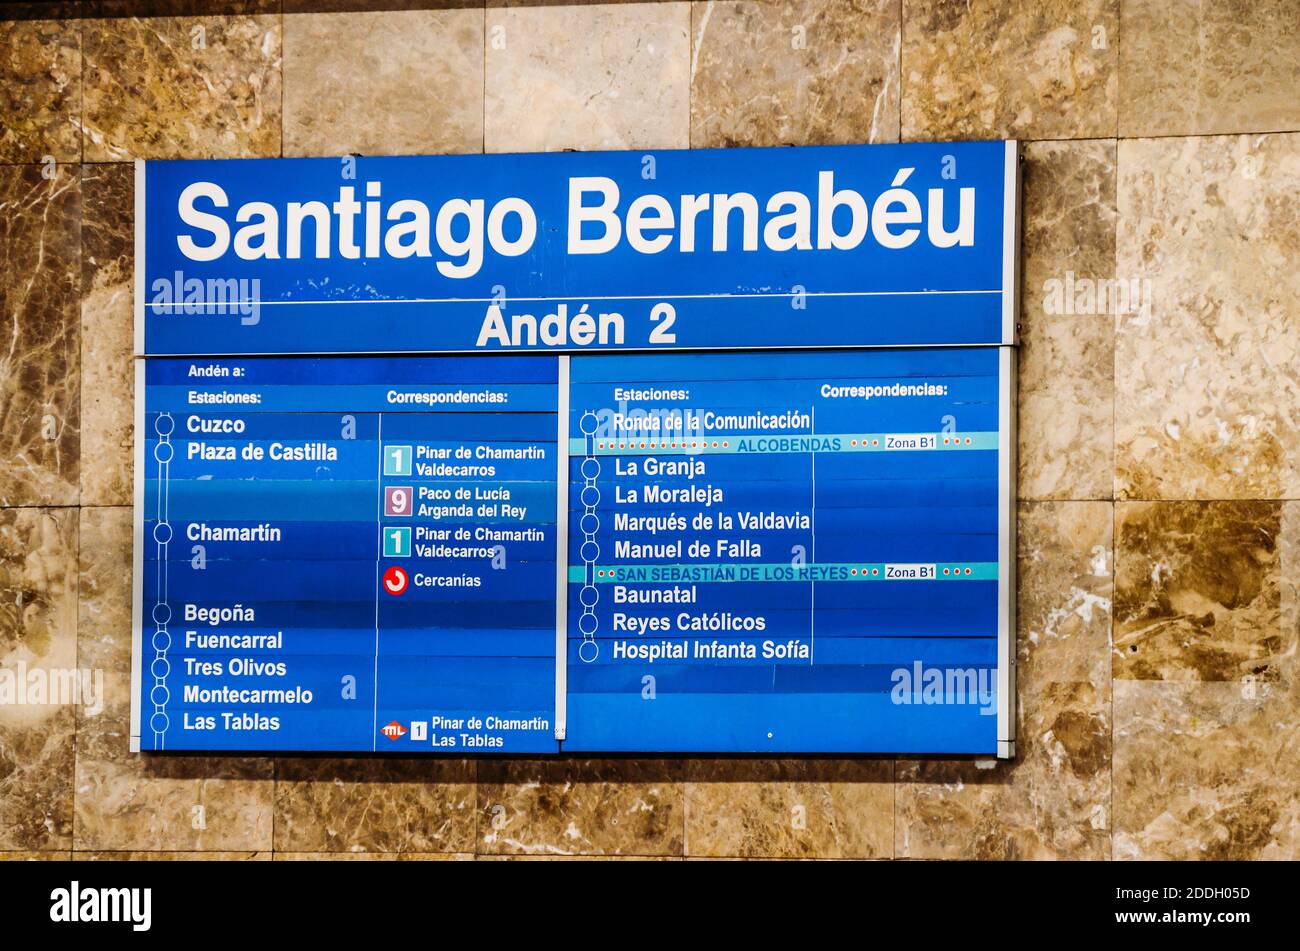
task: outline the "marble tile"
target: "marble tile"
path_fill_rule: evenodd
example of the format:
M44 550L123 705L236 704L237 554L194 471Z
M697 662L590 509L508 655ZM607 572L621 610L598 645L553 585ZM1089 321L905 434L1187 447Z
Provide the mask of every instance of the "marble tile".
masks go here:
M473 852L475 813L474 762L465 760L363 758L350 759L278 758L275 804L275 844L277 852L346 852L369 853L400 852Z
M519 854L480 854L473 857L475 861L484 862L643 862L684 862L683 856L605 855Z
M78 711L75 783L75 848L79 851L115 851L246 852L270 850L272 842L272 762L268 759L209 756L161 756L129 752L130 711L132 517L130 508L85 508L81 510L79 649L80 666L103 671L105 704L99 715Z
M1018 506L1017 616L1018 638L1018 685L1022 700L1055 683L1090 683L1104 688L1111 676L1110 652L1113 602L1115 594L1115 550L1113 505L1107 502L1025 502Z
M72 858L77 861L266 861L272 860L271 852L193 851L179 851L155 850L153 851L79 851L73 853Z
M1295 860L1300 854L1300 700L1295 687L1278 684L1177 683L1115 681L1115 732L1114 777L1115 817L1114 858L1119 859Z
M1125 140L1119 146L1117 259L1119 273L1149 279L1154 289L1151 309L1118 317L1116 344L1116 402L1125 409L1116 416L1116 498L1143 499L1219 499L1296 498L1300 493L1300 271L1294 264L1300 252L1300 134L1281 135Z
M283 6L281 0L83 0L83 15L90 18L113 17L148 17L171 16L175 17L224 16L255 14L278 14Z
M5 77L0 92L0 163L34 163L50 157L59 162L76 162L80 160L81 59L80 26L77 20L0 21L0 71Z
M1114 357L1114 336L1111 322L1105 318L1042 315L1024 321L1019 354L1018 497L1027 500L1074 500L1107 499L1113 495Z
M1206 681L1281 680L1294 671L1298 634L1281 626L1281 503L1266 501L1227 501L1219 502L1150 502L1118 503L1116 513L1116 580L1114 677L1124 680Z
M79 363L77 311L80 204L79 171L76 165L0 166L0 339L7 341L0 353L0 505L68 505L77 503L79 447Z
M1086 278L1100 279L1114 276L1117 220L1116 195L1116 140L1108 139L1077 141L1049 141L1025 143L1022 150L1022 266L1026 303L1035 305L1029 316L1067 310L1073 315L1084 316L1100 307L1091 307L1079 287L1066 307L1066 301L1047 300L1054 287L1046 283L1053 278L1063 281L1066 271L1072 271L1077 281Z
M802 759L772 760L718 760L695 760L686 764L685 810L686 822L686 853L691 856L765 858L890 858L893 851L894 803L893 764L890 760Z
M1018 751L1015 760L899 760L897 770L895 855L900 858L1023 859L1106 859L1110 852L1110 797L1111 741L1109 647L1113 577L1110 502L1036 502L1019 507L1018 678Z
M139 158L205 158L279 156L281 148L281 16L263 14L232 16L121 18L84 21L84 153L86 162L108 162Z
M690 2L570 5L515 5L493 0L487 7L485 145L487 152L687 148L690 128Z
M307 13L374 12L438 9L482 8L485 0L283 0L282 7L285 14Z
M471 852L404 852L400 853L352 852L275 852L274 861L467 861L473 861L475 857Z
M744 0L740 2L697 2L692 5L691 92L691 147L710 147L895 142L899 135L899 68L900 14L898 0Z
M1276 665L1279 677L1292 684L1300 684L1297 668L1300 663L1300 605L1300 501L1287 501L1282 503L1279 524L1280 529L1278 549L1279 573L1279 619L1284 661Z
M83 13L84 0L9 0L0 7L0 20L13 21L45 20L52 21L73 18Z
M1061 139L1114 137L1117 129L1119 0L974 0L968 4L944 0L903 0L902 81L902 137L905 141L980 138Z
M284 22L284 150L286 155L377 155L481 152L483 145L484 9L459 9L286 15Z
M66 861L71 859L72 855L71 851L6 851L0 850L0 862L9 861Z
M1022 205L1022 269L1021 346L1019 354L1019 497L1026 499L1107 499L1113 494L1114 326L1111 302L1120 303L1118 296L1096 290L1115 278L1115 141L1029 143L1024 150Z
M1124 0L1121 9L1121 25L1119 127L1123 137L1237 133L1296 130L1300 125L1300 7L1292 0Z
M479 765L478 808L478 853L673 856L683 855L684 817L683 762L675 760L511 760L483 760Z
M78 539L75 509L0 509L0 849L35 851L66 849L72 845L72 772L74 749L74 704L78 697L66 693L77 665L76 638L77 597L76 574Z
M133 500L133 442L134 340L133 287L134 265L134 168L130 163L82 166L81 290L81 450L86 463L80 467L81 502L85 505L127 505Z

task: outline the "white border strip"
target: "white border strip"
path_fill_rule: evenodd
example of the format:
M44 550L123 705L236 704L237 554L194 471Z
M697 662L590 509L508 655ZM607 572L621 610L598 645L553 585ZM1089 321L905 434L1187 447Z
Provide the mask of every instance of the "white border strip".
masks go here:
M1015 754L1016 726L1016 644L1017 550L1016 527L1017 438L1016 434L1017 354L1015 348L999 347L999 455L998 498L998 663L997 754L999 758L1013 758Z
M144 470L145 412L144 408L145 368L144 361L136 358L134 372L134 436L133 580L130 752L140 752L141 721L140 692L142 683L143 621L143 584L144 540L143 535L145 474ZM134 351L137 356L144 354L145 272L145 162L138 158L134 163L134 252L133 267L134 289Z
M554 735L557 740L565 740L567 731L567 629L568 553L569 457L569 403L570 359L569 355L560 355L558 359L557 426L557 454L556 552L555 627L555 711Z
M1002 344L1013 345L1018 341L1018 329L1020 270L1020 201L1021 191L1019 142L1015 140L1005 141L1002 276Z
M706 346L665 348L648 345L586 350L546 348L540 345L532 348L475 349L401 350L325 350L222 352L217 353L185 352L149 354L150 359L162 357L178 359L205 360L238 359L252 357L377 357L487 355L496 356L519 355L581 356L587 354L601 354L625 356L682 353L758 353L773 351L898 351L928 349L957 349L994 348L1000 344L962 343L945 344L921 343L916 344L836 344L738 346Z
M143 639L143 590L144 560L145 412L144 401L145 379L145 361L134 357L134 472L133 545L131 686L130 709L130 752L140 752L141 722L141 702Z
M145 160L136 159L134 166L134 353L141 356L145 354L144 324L145 312L145 277L146 273L145 258L146 239L145 232L145 205L146 171Z

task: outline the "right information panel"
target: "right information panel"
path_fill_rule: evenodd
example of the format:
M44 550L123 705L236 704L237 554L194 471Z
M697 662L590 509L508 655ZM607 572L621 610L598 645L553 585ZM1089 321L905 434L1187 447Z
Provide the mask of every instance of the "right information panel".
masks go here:
M572 357L570 364L567 724L566 751L997 753L1010 719L1005 686L1010 638L1012 406L1009 348Z

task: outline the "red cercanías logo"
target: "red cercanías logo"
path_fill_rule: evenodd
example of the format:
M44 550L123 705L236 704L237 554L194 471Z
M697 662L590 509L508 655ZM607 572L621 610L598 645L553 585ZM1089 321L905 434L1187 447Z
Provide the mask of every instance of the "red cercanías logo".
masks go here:
M385 591L391 595L402 595L406 590L409 583L408 575L402 567L392 566L386 570L383 576L383 584Z

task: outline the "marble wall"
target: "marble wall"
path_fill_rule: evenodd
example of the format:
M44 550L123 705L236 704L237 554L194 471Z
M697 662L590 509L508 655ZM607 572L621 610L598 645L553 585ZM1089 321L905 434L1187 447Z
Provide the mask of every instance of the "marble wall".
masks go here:
M93 669L103 676L102 704L0 706L0 857L488 858L557 856L971 858L1300 858L1300 0L766 0L596 3L547 0L66 0L5 5L0 37L0 664ZM329 758L147 758L126 753L130 620L132 159L888 142L1013 136L1026 140L1020 435L1019 754L1014 762L899 760L392 760Z

